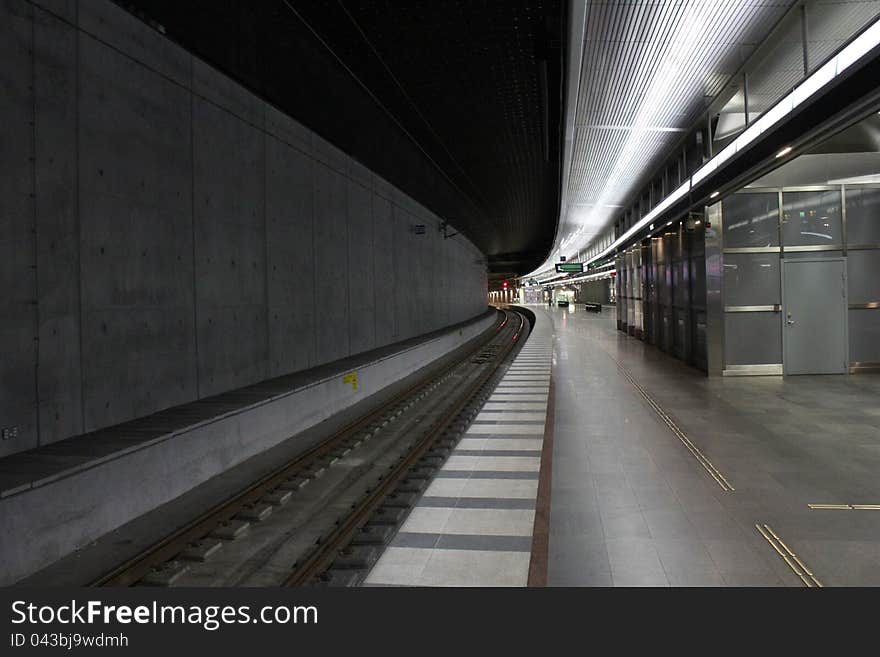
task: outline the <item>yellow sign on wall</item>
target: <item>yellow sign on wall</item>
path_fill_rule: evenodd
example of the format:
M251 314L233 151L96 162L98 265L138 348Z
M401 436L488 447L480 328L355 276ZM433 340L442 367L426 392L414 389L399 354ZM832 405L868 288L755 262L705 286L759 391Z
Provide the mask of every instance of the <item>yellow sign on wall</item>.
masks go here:
M358 375L356 370L351 372L347 373L343 376L343 383L346 384L351 385L353 390L357 392L358 386Z

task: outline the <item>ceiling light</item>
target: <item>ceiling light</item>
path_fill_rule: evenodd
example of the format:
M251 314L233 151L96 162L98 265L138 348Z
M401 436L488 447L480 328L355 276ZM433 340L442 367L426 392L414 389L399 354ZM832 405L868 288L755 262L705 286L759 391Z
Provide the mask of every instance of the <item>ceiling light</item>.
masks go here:
M711 198L715 198L719 195L719 191L715 191L710 194L710 200Z
M807 100L842 74L851 66L862 59L880 44L880 20L875 20L872 24L817 70L812 73L772 107L765 112L730 144L719 152L699 169L675 191L660 202L655 208L623 234L615 239L596 255L588 260L588 264L608 256L618 248L626 244L632 236L668 209L679 199L722 166L728 159L744 149L763 133L779 123L799 105ZM695 45L686 35L676 61L665 61L658 68L658 73L652 81L646 93L641 94L641 102L630 136L647 134L646 128L658 124L647 120L646 115L655 100L654 91L659 85L666 94L676 65L693 54L687 46ZM632 162L625 162L636 153L643 159L642 144L631 143L638 140L630 139L618 153L617 162L600 193L600 203L608 203L610 194L616 187L621 187L620 194L616 194L613 203L620 203L625 196L622 182L627 179L621 173L631 174ZM694 34L694 21L685 20L686 26L683 34ZM590 223L598 225L608 217L592 216ZM793 151L792 147L788 146L779 152L776 157L782 157ZM667 35L668 41L677 42L680 33Z
M778 158L782 157L786 155L792 151L792 147L791 146L787 146L777 153L775 157Z

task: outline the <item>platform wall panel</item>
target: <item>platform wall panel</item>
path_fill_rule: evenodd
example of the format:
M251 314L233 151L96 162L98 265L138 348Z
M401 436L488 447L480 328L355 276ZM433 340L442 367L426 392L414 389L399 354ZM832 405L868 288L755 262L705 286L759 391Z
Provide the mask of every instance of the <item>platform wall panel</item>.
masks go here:
M18 426L18 435L0 443L0 450L18 450L33 447L37 440L38 423L35 401L38 321L35 270L35 201L33 197L34 173L34 95L32 91L32 51L33 46L32 9L24 3L6 1L2 3L3 15L0 21L0 115L4 119L0 134L0 278L2 285L0 296L0 343L2 350L0 363L0 427Z
M35 197L41 199L35 208L37 254L36 269L39 294L38 369L39 421L42 440L47 443L83 431L82 382L80 368L80 268L77 166L77 106L76 102L78 35L69 29L64 19L47 12L34 11L34 64L35 164L34 179Z

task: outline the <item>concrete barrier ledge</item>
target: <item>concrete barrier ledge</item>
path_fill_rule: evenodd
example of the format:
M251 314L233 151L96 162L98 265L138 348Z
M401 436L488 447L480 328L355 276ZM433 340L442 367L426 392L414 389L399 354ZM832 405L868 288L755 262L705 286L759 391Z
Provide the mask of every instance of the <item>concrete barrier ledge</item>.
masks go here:
M119 449L106 449L113 441L114 428L98 431L106 452L73 462L48 474L40 474L38 449L29 458L35 475L12 490L7 487L0 504L0 586L14 583L103 535L177 497L209 479L286 440L426 366L489 329L497 317L493 310L472 320L418 339L318 368L307 375L291 375L181 407L198 407L202 415L207 404L216 404L218 412L211 417L195 419L181 427L132 440L130 436L120 437ZM254 402L233 402L237 398L253 396ZM345 376L357 372L357 386ZM70 441L87 441L94 438L82 436ZM137 422L149 427L148 419ZM287 378L292 384L283 390Z

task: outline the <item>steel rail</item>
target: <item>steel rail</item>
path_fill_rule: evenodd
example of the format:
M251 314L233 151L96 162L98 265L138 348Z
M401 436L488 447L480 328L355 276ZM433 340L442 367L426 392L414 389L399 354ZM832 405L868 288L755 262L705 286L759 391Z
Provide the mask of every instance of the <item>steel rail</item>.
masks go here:
M458 415L497 371L515 345L523 330L526 320L522 314L507 310L503 311L519 319L519 324L510 341L497 353L490 366L483 368L470 385L456 399L433 424L406 456L396 463L375 488L353 508L344 521L340 522L305 559L294 565L293 571L284 584L289 587L306 585L315 577L329 567L337 555L354 535L357 530L367 522L370 516L401 481L405 479L409 471L431 447Z
M481 351L496 338L497 334L509 321L509 313L500 310L499 322L491 329L483 334L484 338L462 358L414 383L375 409L344 427L326 440L288 461L229 497L219 502L189 522L109 570L87 585L93 587L117 586L122 587L134 585L158 566L174 558L191 543L205 537L220 525L230 520L247 506L254 503L287 480L304 472L312 465L366 428L377 422L381 423L390 411L446 375Z

